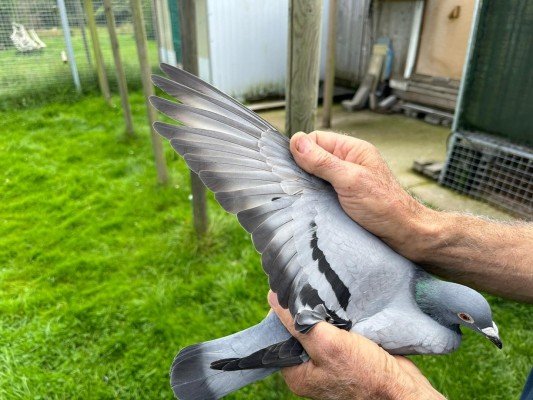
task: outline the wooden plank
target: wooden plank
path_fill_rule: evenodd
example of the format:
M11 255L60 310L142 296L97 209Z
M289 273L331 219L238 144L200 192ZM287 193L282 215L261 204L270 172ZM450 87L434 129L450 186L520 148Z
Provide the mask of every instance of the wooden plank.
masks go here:
M457 98L457 94L443 92L435 90L432 88L428 88L420 87L413 85L409 85L407 92L417 93L430 96L454 101L455 102Z
M151 69L148 57L147 44L143 13L140 0L130 0L130 4L132 11L132 16L135 40L141 72L141 77L147 112L148 121L150 129L152 146L157 174L158 183L163 184L168 183L168 175L164 153L160 136L154 131L153 124L156 119L154 108L150 104L148 99L155 93L150 79L151 73Z
M326 58L326 65L323 100L322 125L325 128L331 128L331 114L334 90L335 66L335 48L336 42L337 0L329 0L328 21L327 53Z
M285 100L276 100L278 101L274 101L260 102L247 105L247 107L251 110L255 112L285 107L286 103Z
M437 85L429 83L418 82L414 81L410 81L408 86L410 88L414 87L422 89L430 90L435 92L444 93L450 94L456 96L458 95L458 89L456 88L448 87L440 85Z
M104 11L106 16L109 35L111 44L117 78L125 123L125 132L127 136L132 137L135 135L134 130L131 109L129 102L127 85L125 73L121 59L118 39L116 29L115 21L112 9L111 0L104 0Z
M91 39L95 62L95 66L97 74L100 90L106 102L111 106L111 95L108 81L105 69L105 65L95 22L92 0L84 0L84 8L87 19L87 23Z
M454 78L460 80L462 73L471 27L475 2L471 0L426 0L422 31L416 65L415 69L417 73L434 76ZM459 10L454 15L453 10Z
M425 105L441 108L452 112L455 110L456 100L443 99L441 98L429 95L411 92L404 92L395 90L393 93L403 100Z
M179 0L180 25L182 42L182 55L183 69L196 75L198 74L197 38L196 15L196 4L195 0ZM195 229L198 236L202 236L207 232L208 224L206 198L206 190L198 175L190 171L193 212L193 217Z
M414 5L414 9L412 21L410 25L411 27L411 31L409 37L409 43L406 55L405 62L405 69L403 75L403 77L407 79L411 77L416 61L420 38L420 34L422 23L424 4L424 0L418 0ZM395 59L397 59L397 55L395 50Z
M407 1L373 1L372 20L369 24L373 25L372 34L372 43L369 44L369 50L379 37L387 37L391 40L394 53L394 60L392 66L392 77L397 78L402 77L406 68L411 35L411 28L416 17L416 10L419 0L416 1L411 0Z
M289 5L288 63L287 74L286 95L287 101L285 130L289 136L299 131L309 132L314 131L318 97L319 64L322 0L290 0Z
M410 81L417 82L426 83L439 86L451 88L458 90L460 86L461 82L460 80L454 79L447 77L438 77L420 74L419 73L415 73L411 76Z
M369 11L371 0L337 0L337 31L335 66L335 73L337 84L341 79L347 87L355 87L363 79L366 72L366 66L370 54L371 44L369 39L370 33Z

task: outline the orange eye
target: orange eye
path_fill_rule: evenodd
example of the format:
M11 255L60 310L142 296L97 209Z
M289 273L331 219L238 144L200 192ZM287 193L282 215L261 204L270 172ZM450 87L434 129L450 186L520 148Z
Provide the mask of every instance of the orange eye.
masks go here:
M465 313L458 313L459 318L464 321L468 323L473 323L474 321L472 317L469 314Z

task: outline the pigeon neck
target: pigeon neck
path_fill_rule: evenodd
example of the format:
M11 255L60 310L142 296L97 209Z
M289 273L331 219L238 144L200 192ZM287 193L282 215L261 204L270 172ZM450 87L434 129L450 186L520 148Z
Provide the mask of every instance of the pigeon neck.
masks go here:
M459 326L453 318L449 311L448 303L447 302L453 294L450 290L448 283L434 278L428 275L426 276L422 276L416 280L414 289L415 299L420 309L426 314L442 325L454 330L458 330Z

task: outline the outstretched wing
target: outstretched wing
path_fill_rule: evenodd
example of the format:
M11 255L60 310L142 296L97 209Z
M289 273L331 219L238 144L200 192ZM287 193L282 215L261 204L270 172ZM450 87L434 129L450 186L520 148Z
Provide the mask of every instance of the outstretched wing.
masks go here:
M251 233L255 247L262 255L262 265L269 278L270 288L277 293L281 305L290 309L300 330L304 331L319 321L326 319L348 329L350 324L348 316L369 312L368 304L379 307L373 288L357 289L377 276L370 270L365 270L365 264L376 262L390 250L380 241L349 219L340 206L336 195L329 183L307 173L296 165L289 150L289 141L270 124L239 103L193 75L163 63L161 67L170 79L158 76L152 76L154 84L181 102L177 103L157 97L149 99L155 108L175 120L182 122L185 126L155 122L155 130L169 140L174 149L183 156L187 164L215 194L217 200L225 210L235 214L243 227ZM352 290L359 290L358 301L354 301Z

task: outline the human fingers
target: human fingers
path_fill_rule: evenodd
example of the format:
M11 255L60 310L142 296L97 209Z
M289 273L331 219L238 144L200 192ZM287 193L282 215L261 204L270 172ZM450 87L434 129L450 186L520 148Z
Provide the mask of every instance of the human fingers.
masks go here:
M290 149L298 165L306 171L323 179L331 183L334 187L345 186L357 179L357 175L361 172L362 166L346 161L337 155L320 146L316 141L318 136L314 133L307 135L303 132L299 132L292 137L290 145ZM326 147L331 150L333 141L324 139L323 142L328 144Z
M324 364L331 355L343 352L344 347L355 340L364 339L358 335L351 334L325 322L321 322L315 325L311 330L304 334L300 333L295 330L293 317L288 310L281 307L278 302L276 294L270 291L268 295L268 301L273 310L287 329L302 345L316 365Z

